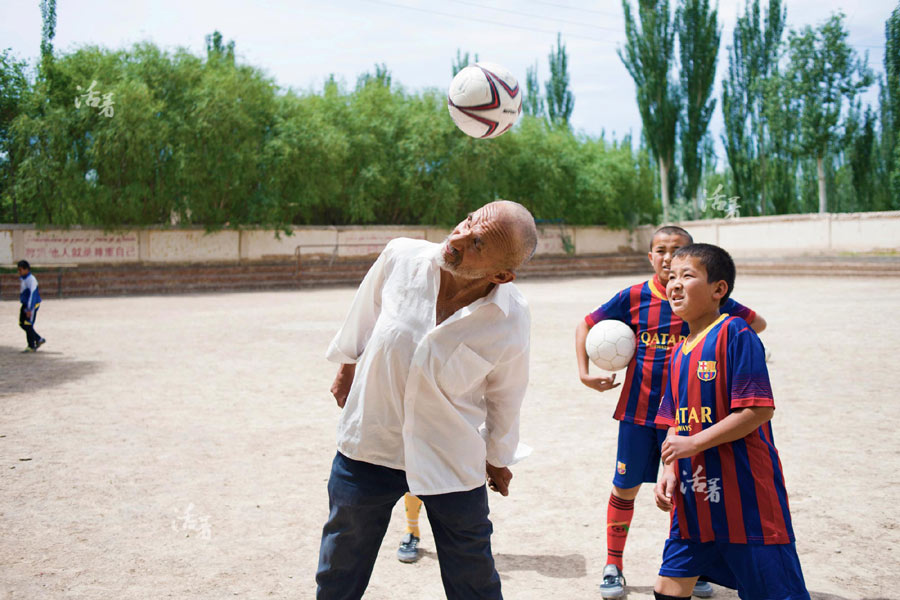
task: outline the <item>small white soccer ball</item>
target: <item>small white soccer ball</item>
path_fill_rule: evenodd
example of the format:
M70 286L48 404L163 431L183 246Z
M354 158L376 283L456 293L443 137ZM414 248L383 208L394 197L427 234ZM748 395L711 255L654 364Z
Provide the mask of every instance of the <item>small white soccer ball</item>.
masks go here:
M623 322L616 320L609 319L601 321L589 330L585 343L587 355L596 366L607 371L613 372L625 368L631 360L634 354L636 346L636 338L631 328Z
M481 62L462 68L451 82L448 95L448 109L454 122L464 133L477 138L495 138L509 130L516 122L522 109L522 95L516 78L505 68L494 63Z

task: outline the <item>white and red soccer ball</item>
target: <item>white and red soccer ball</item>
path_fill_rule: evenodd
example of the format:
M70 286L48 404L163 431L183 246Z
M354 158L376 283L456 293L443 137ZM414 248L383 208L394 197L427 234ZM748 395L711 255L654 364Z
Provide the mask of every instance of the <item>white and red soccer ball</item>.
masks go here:
M631 360L635 352L636 344L636 336L630 327L622 321L608 319L599 322L589 330L585 343L585 348L588 356L595 365L607 371L613 372L625 368Z
M466 134L478 138L495 138L506 132L514 125L522 110L522 93L515 77L505 68L494 63L481 62L462 68L451 82L448 95L448 109L455 124Z

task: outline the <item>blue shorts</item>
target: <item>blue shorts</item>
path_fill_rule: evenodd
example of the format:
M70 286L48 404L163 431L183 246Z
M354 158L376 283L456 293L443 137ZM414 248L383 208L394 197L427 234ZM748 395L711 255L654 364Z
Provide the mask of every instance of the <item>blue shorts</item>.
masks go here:
M705 580L737 590L740 598L744 600L810 600L794 543L765 545L712 542L702 543L680 539L667 539L665 545L662 565L658 575L670 577L692 577L701 576Z
M645 482L653 483L657 481L660 462L661 446L667 435L668 430L620 421L619 425L618 444L615 474L613 480L613 485L623 489L633 488Z

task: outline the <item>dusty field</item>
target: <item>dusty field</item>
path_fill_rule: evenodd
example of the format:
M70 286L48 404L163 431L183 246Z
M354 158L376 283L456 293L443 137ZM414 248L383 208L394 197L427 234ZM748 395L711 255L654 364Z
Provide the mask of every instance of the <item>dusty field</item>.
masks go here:
M18 304L0 302L0 599L89 598L312 598L320 530L327 513L326 481L333 453L337 408L327 392L335 369L322 356L352 297L352 288L299 292L45 301L36 324L49 343L36 355L23 355L24 333L17 328ZM765 315L771 326L762 336L773 354L770 366L776 398L775 434L785 468L800 556L810 591L817 600L897 598L900 557L898 404L893 392L900 346L900 280L738 277L736 297ZM610 418L617 395L594 393L578 383L572 349L574 326L585 313L636 278L525 281L520 287L533 306L533 377L523 413L523 440L536 448L533 456L517 466L510 497L492 496L494 551L507 599L599 598L597 587L605 560L605 515L614 463L616 423ZM377 563L367 599L443 598L431 533L424 535L425 557L416 565L402 565L393 556L403 528L400 502ZM631 600L650 599L667 529L667 516L655 508L649 487L639 495L625 562ZM720 588L718 598L737 598Z

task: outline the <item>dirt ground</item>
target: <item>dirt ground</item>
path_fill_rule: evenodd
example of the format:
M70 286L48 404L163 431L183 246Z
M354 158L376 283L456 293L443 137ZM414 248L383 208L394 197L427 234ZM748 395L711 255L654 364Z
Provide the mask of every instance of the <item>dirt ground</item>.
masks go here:
M335 428L339 411L327 391L336 368L322 357L352 298L353 288L293 292L59 300L45 299L36 325L48 342L37 355L20 354L26 339L17 326L18 303L0 302L0 599L313 598L319 537L327 512L326 480L335 450ZM773 354L769 366L776 398L775 437L783 461L800 556L809 589L816 600L900 598L900 524L895 507L900 490L898 430L900 407L892 392L900 348L900 279L747 277L738 277L735 297L762 313L771 325L762 337ZM605 512L614 467L616 424L611 418L617 392L598 394L578 383L572 347L575 327L582 316L638 277L524 281L519 286L532 305L532 380L523 410L522 437L535 453L517 466L509 498L492 494L493 547L506 599L596 599L605 557ZM399 502L366 596L371 599L443 598L431 532L423 534L424 558L414 565L401 564L393 556L404 526ZM669 517L655 508L649 486L639 494L624 563L631 600L650 599ZM719 588L718 598L737 598L733 592Z

